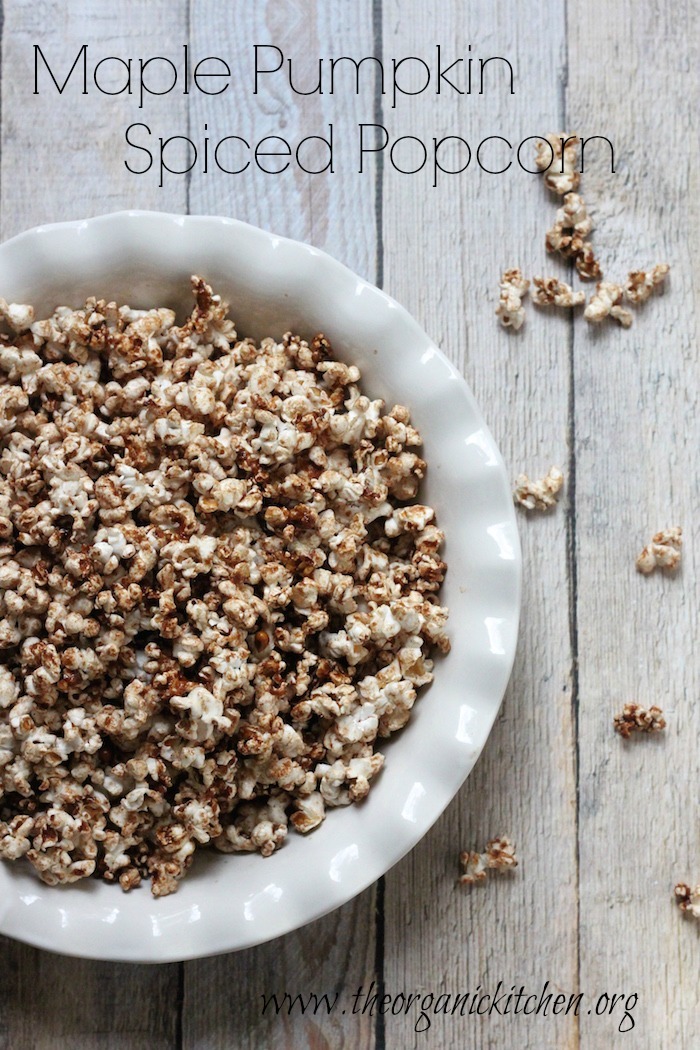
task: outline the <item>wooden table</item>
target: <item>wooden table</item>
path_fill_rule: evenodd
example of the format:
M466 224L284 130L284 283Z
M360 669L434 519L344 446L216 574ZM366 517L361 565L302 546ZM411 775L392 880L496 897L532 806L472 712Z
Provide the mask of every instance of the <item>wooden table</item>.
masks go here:
M692 5L628 0L508 3L503 0L338 0L89 2L4 0L2 30L2 237L34 225L129 207L233 216L321 246L401 301L466 374L512 472L543 473L554 462L566 472L566 495L553 514L521 519L524 563L522 630L513 678L495 729L472 777L424 841L379 883L336 912L296 933L248 952L190 963L148 967L69 960L4 940L0 960L0 1046L1 1050L326 1047L679 1048L700 1047L698 960L700 926L684 920L671 898L676 880L700 881L700 824L697 807L700 666L696 561L700 368L696 354L700 219L698 137L700 34ZM461 175L400 174L387 156L357 172L357 127L361 123L383 123L393 140L409 133L426 141L457 133L474 145L491 134L516 144L529 135L564 129L607 136L615 144L616 174L593 148L582 188L596 219L595 246L611 279L662 260L673 267L669 291L640 308L628 332L612 323L595 332L578 316L529 310L526 326L517 336L500 329L493 314L499 274L506 267L565 276L566 268L545 255L543 240L556 206L538 179L516 168L496 176L470 168ZM141 120L158 135L212 136L285 134L293 144L333 123L337 161L333 175L193 172L186 176L129 173L143 155L125 148L124 128ZM297 87L312 84L316 57L382 55L389 73L392 59L417 54L433 64L438 42L444 58L506 56L515 70L514 94L509 94L504 62L487 67L485 93L460 96L450 89L390 99L364 68L359 96L349 71L334 94L298 96L280 76L262 78L259 94L252 95L252 45L275 43L293 62ZM226 56L233 84L222 97L172 92L138 107L138 97L50 90L45 75L33 96L34 43L65 77L81 44L88 43L89 71L99 58L178 54L187 41L194 57ZM433 1016L427 1032L415 1032L418 1015L351 1013L359 986L386 994L493 992L500 982L530 992L585 993L578 1016ZM505 832L518 843L518 871L464 891L455 886L458 853ZM684 565L677 579L635 573L634 555L654 530L676 522L684 527ZM666 733L625 743L612 732L612 714L631 698L665 708ZM262 996L341 992L347 1013L262 1014ZM623 1005L596 1017L600 995L637 995L632 1032L620 1033ZM408 91L418 86L416 64L399 72Z

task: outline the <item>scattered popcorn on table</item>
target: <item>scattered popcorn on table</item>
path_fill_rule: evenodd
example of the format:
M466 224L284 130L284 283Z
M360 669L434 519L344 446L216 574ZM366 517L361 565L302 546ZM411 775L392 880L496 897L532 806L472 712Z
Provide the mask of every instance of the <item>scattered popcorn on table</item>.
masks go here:
M678 883L674 888L674 893L676 901L681 911L696 919L700 919L700 885L693 888L684 883Z
M539 139L536 144L536 153L535 162L538 169L544 173L544 182L548 189L561 196L578 189L581 174L576 170L576 161L577 147L580 141L577 135L556 134L551 133L546 135L545 140Z
M538 481L531 481L526 474L519 475L516 480L513 496L514 502L528 510L545 511L555 505L564 481L564 475L558 467L552 466L545 477Z
M650 544L644 547L636 560L636 568L642 574L647 575L659 568L670 571L677 570L681 560L682 538L682 527L675 526L662 530L654 535Z
M499 304L495 311L503 326L517 330L521 328L525 319L525 314L522 304L522 299L526 294L530 284L529 280L524 278L519 268L513 268L503 272L500 285Z
M623 304L623 298L634 304L641 304L665 281L670 269L667 264L658 264L648 271L637 270L630 272L624 286L602 280L603 272L589 238L594 226L583 197L577 191L582 177L576 169L579 136L550 133L536 142L536 166L543 174L546 187L563 198L562 206L557 210L553 226L546 232L545 245L547 252L555 252L574 261L580 280L597 281L596 289L585 308L583 315L588 322L596 324L610 316L626 329L632 325L633 315ZM496 312L504 325L516 329L521 328L525 317L521 301L529 284L519 270L510 270L503 273L499 305ZM573 291L570 285L555 278L534 277L532 298L535 305L573 307L585 304L585 293Z
M536 289L532 294L532 301L539 306L575 307L585 304L585 292L574 292L570 285L555 278L533 277L533 283Z
M461 885L470 885L486 880L488 870L505 871L513 868L518 865L514 844L506 837L489 840L483 853L463 851L460 855L459 859L464 871L458 880Z
M629 273L624 289L625 295L630 302L637 304L645 302L652 294L655 289L662 286L670 270L669 264L660 264L655 266L649 271L636 270Z
M0 314L10 333L0 334L0 835L0 858L26 858L46 884L69 883L93 875L131 889L150 876L155 897L174 892L200 847L270 854L282 845L290 827L305 833L321 824L328 809L364 799L384 760L375 745L408 722L418 689L432 679L434 650L448 652L447 613L436 598L447 567L438 554L443 540L432 509L414 502L426 467L408 409L362 395L359 368L335 360L326 337L238 340L227 306L200 277L192 278L196 306L181 326L168 309L139 310L91 298L82 310L59 306L51 317L36 322L31 307L0 302Z
M662 711L658 706L653 706L648 709L634 703L629 703L624 705L623 711L614 716L614 727L616 732L627 740L633 732L651 733L663 730L667 726Z
M621 306L623 291L621 285L610 282L599 282L584 312L584 317L588 322L596 324L602 322L606 317L611 316L627 329L632 323L632 315L629 310Z

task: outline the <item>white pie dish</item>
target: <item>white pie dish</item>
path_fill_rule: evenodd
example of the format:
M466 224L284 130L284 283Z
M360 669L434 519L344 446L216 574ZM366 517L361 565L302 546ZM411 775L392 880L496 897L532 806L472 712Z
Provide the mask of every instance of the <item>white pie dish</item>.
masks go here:
M0 933L61 953L114 960L165 962L236 950L285 934L344 903L378 878L419 841L459 789L483 747L497 713L510 673L516 644L520 599L520 549L509 483L501 457L464 380L403 308L321 251L230 219L133 211L35 228L0 246L0 294L9 301L32 303L41 317L60 304L77 306L92 293L138 307L171 305L182 312L189 307L189 275L200 272L230 303L238 333L259 337L292 329L306 336L324 330L340 358L360 365L364 390L371 396L408 405L423 437L428 473L421 498L434 508L447 537L444 553L449 569L440 600L450 608L451 654L437 661L434 683L420 693L408 726L381 747L387 762L364 804L331 811L322 826L307 837L291 833L283 847L271 857L211 854L199 858L175 895L153 900L147 884L125 895L118 887L89 879L67 887L45 887L24 862L0 863Z

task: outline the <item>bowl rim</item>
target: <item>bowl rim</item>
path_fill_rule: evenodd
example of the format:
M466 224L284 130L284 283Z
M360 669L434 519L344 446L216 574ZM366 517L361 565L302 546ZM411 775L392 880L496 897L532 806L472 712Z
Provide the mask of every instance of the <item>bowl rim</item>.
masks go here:
M488 738L498 713L511 675L516 652L522 597L522 556L514 506L504 461L466 380L410 313L386 292L359 275L326 252L306 242L282 236L234 218L214 215L188 215L156 210L124 209L81 219L41 224L21 232L0 244L0 258L43 237L73 236L91 228L116 224L161 223L184 227L226 226L271 247L282 247L303 253L344 283L350 282L384 310L388 308L431 353L467 402L478 425L484 450L497 470L490 473L490 483L498 486L512 553L502 572L512 598L507 643L493 690L493 703L483 725L483 731L475 743L474 754L455 787L452 783L431 811L430 819L418 822L419 833L393 850L377 865L369 864L361 877L344 886L342 892L326 904L320 902L312 914L272 932L250 937L240 944L228 945L219 943L210 950L198 943L176 945L175 940L163 938L157 945L152 939L140 944L134 953L110 948L109 944L73 945L67 937L57 946L54 936L35 933L23 935L20 923L8 922L8 913L0 907L0 933L37 947L85 958L154 963L180 961L244 949L290 933L321 917L355 897L388 871L419 842L452 801L471 772ZM56 887L51 892L62 892L63 887Z

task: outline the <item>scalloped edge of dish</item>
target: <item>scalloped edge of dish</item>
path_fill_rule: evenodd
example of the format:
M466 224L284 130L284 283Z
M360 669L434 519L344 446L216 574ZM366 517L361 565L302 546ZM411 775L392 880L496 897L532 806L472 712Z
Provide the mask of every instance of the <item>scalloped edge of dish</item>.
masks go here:
M45 886L20 865L0 865L0 932L38 947L88 958L141 962L169 962L239 950L287 934L347 902L379 878L416 845L459 791L487 740L508 683L516 650L521 594L521 554L510 487L503 461L465 380L409 314L390 297L318 249L228 218L127 210L78 221L34 227L0 246L0 292L8 298L50 308L68 300L76 304L88 294L115 295L134 305L164 305L184 276L199 270L224 294L240 280L251 282L248 298L234 303L233 314L245 334L258 334L271 298L284 321L276 336L290 326L325 331L339 354L361 365L364 390L408 403L423 438L429 469L425 495L447 535L445 555L449 568L441 599L450 609L451 653L436 664L435 680L416 702L409 725L386 744L387 763L365 803L335 812L308 838L291 834L282 849L267 859L249 855L207 857L193 867L176 895L154 901L143 887L127 895L95 879L60 889ZM464 511L453 493L463 493L470 506ZM139 280L140 295L121 292Z

